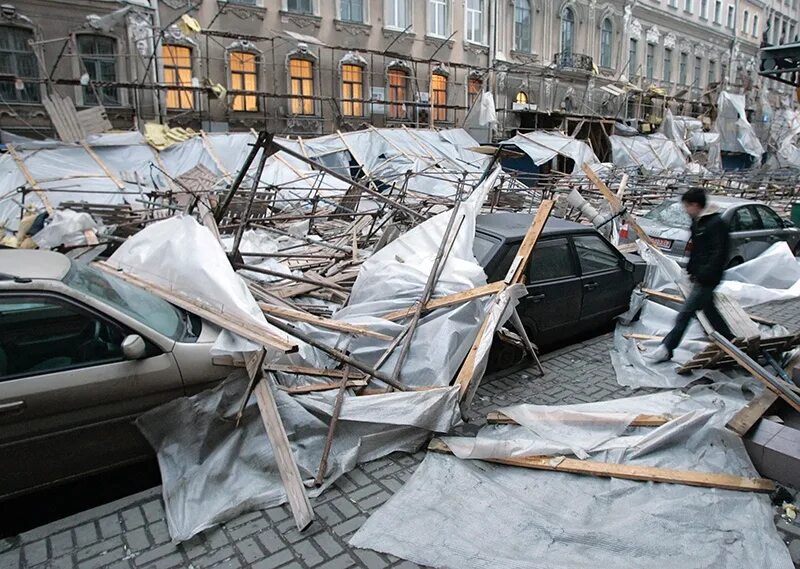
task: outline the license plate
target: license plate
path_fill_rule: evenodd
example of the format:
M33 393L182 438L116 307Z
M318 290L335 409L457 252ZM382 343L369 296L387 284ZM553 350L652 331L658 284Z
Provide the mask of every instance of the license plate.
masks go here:
M655 237L651 237L651 239L656 246L662 249L671 249L673 242L672 240Z

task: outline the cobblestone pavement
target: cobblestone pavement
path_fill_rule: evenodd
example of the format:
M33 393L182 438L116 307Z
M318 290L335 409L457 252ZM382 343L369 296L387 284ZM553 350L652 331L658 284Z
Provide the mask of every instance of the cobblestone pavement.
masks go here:
M363 465L346 475L313 503L317 519L302 535L297 531L287 506L246 514L181 544L170 543L159 488L154 488L29 531L13 539L0 540L0 569L33 568L143 568L166 569L177 567L207 568L300 569L388 568L413 569L416 565L394 557L348 547L347 541L372 513L403 485L424 457L424 451L411 455L400 453ZM539 378L532 368L522 367L486 378L476 396L471 413L471 423L479 424L486 413L496 408L522 402L545 404L567 404L620 398L643 392L621 387L616 383L608 352L613 335L606 334L548 354L541 359L546 375ZM791 331L800 330L800 300L762 306L752 312L785 324ZM784 534L791 548L800 557L800 526L789 526Z

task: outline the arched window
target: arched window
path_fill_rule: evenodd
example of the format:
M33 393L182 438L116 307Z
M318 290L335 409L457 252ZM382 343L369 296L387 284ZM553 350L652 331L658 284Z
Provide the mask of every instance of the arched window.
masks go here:
M83 72L88 73L90 81L100 81L117 82L116 40L110 37L97 35L80 35L76 38ZM121 104L117 87L99 87L90 85L83 87L83 104L92 105L117 106Z
M529 0L515 0L514 23L514 49L519 52L530 53L532 48L532 29L531 6Z
M289 73L291 94L294 96L291 100L291 112L296 115L315 115L315 106L313 98L309 98L314 96L313 63L310 59L292 58L289 61Z
M569 54L573 53L574 43L575 19L572 8L565 6L561 14L561 52L565 54Z
M361 65L353 64L342 64L341 68L342 80L342 110L344 116L357 117L363 116L363 110L364 70Z
M406 118L407 114L405 103L408 99L408 86L409 74L404 68L390 68L387 73L389 110L389 118L396 119Z
M258 91L258 70L259 58L256 53L248 51L229 51L230 77L230 86L232 90L254 91ZM232 102L232 107L234 111L244 111L253 112L258 111L258 98L255 94L247 95L243 95L234 95Z
M605 18L601 24L600 43L600 66L606 68L610 68L612 60L612 49L613 29L611 21L609 18Z
M34 53L28 41L34 38L33 31L27 28L14 26L0 26L0 76L4 76L0 81L0 94L6 102L37 102L41 99L38 83L28 83L23 80L38 78L38 70Z
M184 45L174 45L164 44L162 48L164 76L164 84L186 87L192 87L192 48ZM175 109L186 110L194 108L194 96L192 91L179 89L168 89L166 93L166 105L168 109Z
M433 121L447 121L447 89L448 79L446 75L442 73L438 73L434 72L431 77L431 88Z
M514 102L518 104L527 104L528 102L528 98L527 94L523 91L518 91L516 95L515 96Z

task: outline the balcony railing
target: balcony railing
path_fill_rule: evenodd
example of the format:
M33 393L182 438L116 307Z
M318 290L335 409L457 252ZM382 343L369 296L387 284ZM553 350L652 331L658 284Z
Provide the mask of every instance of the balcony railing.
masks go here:
M572 52L563 52L554 54L553 63L559 68L566 69L581 70L589 72L593 71L593 60L591 56Z

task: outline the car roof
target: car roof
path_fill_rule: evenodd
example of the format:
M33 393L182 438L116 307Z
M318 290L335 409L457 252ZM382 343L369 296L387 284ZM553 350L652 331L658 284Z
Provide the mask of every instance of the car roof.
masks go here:
M508 239L523 238L534 218L534 214L512 213L494 213L478 215L476 221L476 229L481 232ZM542 231L542 236L564 233L592 233L596 231L590 226L564 220L559 218L549 217Z
M51 251L12 249L0 250L0 274L9 275L15 277L35 279L53 279L60 280L66 275L70 268L72 262L65 255Z
M739 198L726 196L709 195L708 199L711 203L715 204L722 209L727 209L731 207L737 206L754 204L759 205L765 205L756 201L743 198ZM666 201L670 201L675 202L679 201L680 197L674 197Z

